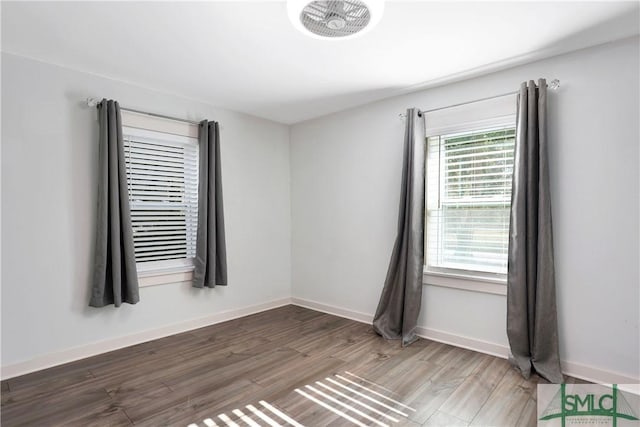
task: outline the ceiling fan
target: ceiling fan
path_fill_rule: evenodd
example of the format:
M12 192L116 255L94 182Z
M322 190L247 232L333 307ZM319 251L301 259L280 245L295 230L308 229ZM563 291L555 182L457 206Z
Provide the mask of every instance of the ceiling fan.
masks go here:
M289 15L295 27L304 33L316 38L329 39L341 39L350 38L361 35L368 31L380 20L384 4L382 0L289 0L288 5Z

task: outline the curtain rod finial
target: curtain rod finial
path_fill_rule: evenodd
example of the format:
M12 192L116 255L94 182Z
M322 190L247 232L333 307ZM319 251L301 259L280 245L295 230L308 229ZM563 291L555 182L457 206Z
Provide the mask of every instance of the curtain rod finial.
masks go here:
M87 98L86 99L86 103L88 107L95 107L98 105L99 101L97 98L89 97Z
M401 114L398 114L400 120L402 120L406 119L407 115L408 114L403 113L399 113ZM422 117L423 113L421 110L417 110L417 113L418 117Z
M549 88L553 90L558 90L560 87L560 80L558 79L553 79L549 84Z

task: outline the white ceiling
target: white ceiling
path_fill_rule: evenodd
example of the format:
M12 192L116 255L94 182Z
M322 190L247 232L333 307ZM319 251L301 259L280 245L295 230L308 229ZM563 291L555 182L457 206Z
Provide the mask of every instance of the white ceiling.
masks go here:
M295 30L288 20L285 2L243 1L208 2L12 2L2 1L2 50L8 52L128 82L285 123L293 123L466 75L473 75L633 35L639 33L638 2L424 2L387 1L381 24L363 36L352 40L325 41L309 38Z

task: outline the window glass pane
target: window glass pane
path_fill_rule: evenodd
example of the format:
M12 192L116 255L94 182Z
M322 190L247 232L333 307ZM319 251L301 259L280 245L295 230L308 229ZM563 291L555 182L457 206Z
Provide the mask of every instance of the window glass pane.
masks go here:
M427 230L426 257L427 269L451 269L506 274L507 264L509 217L515 136L515 127L496 128L428 138L427 183Z
M127 179L133 230L136 262L141 263L168 260L193 258L195 254L195 240L197 224L198 154L197 139L174 136L173 141L171 135L147 131L143 133L127 132L125 127L124 139Z

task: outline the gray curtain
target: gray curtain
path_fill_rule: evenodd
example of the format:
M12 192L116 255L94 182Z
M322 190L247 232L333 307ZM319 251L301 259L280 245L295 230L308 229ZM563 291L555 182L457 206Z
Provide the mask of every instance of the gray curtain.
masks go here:
M192 285L198 288L208 287L212 288L218 285L227 286L226 249L224 223L222 189L219 127L217 122L209 122L205 120L199 124L199 159L198 222L194 277Z
M113 304L118 308L123 302L134 304L139 301L138 283L128 194L120 109L118 103L112 100L103 99L98 105L99 127L99 147L98 212L93 287L89 306L98 307Z
M425 152L426 146L424 121L418 109L408 109L406 116L406 126L404 142L404 154L398 224L398 231L381 297L374 317L373 326L376 332L387 339L401 339L403 347L417 340L415 332L422 299L422 280L424 260L424 219L425 197Z
M527 379L533 371L555 384L563 381L559 358L552 233L551 207L549 177L547 126L547 88L545 79L540 79L537 87L534 81L522 83L518 97L517 114L516 142L510 223L508 265L507 332L512 354L511 361Z

